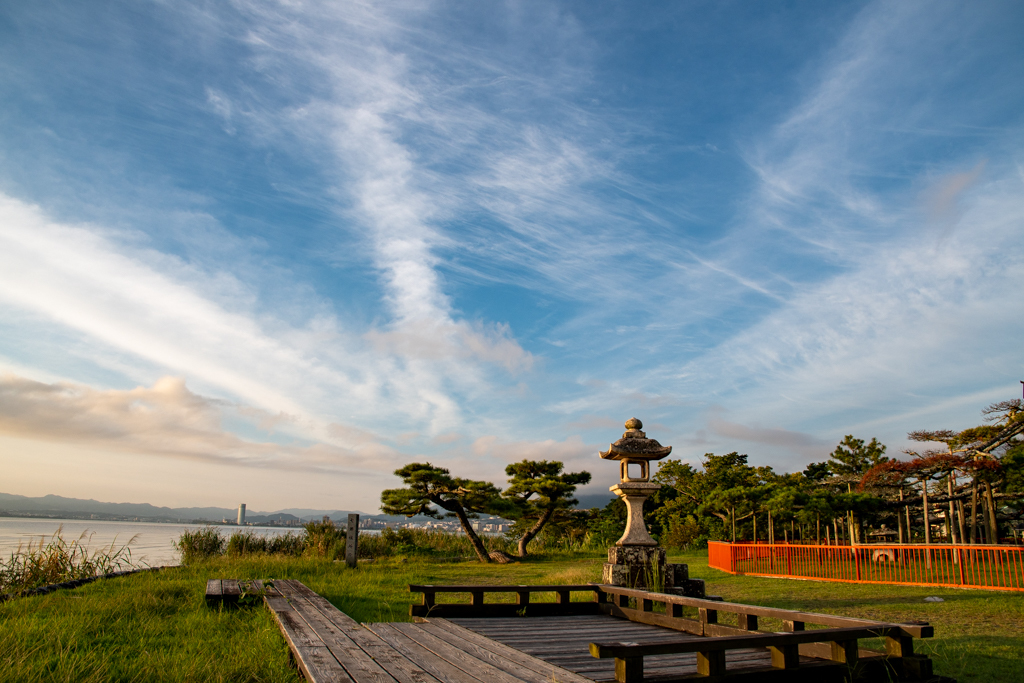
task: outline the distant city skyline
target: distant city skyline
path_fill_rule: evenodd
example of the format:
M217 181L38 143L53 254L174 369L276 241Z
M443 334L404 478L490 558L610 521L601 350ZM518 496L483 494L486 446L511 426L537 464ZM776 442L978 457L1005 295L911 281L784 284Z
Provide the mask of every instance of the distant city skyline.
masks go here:
M582 495L600 494L618 479L616 468L596 457L634 416L678 458L697 464L703 453L747 452L751 463L793 472L825 457L846 434L881 440L898 456L908 431L978 425L984 405L1020 395L1024 364L1024 7L1014 2L671 3L547 2L475 3L119 2L98 7L65 2L7 3L0 10L0 454L7 493L146 502L168 507L252 505L377 511L381 489L400 486L392 470L411 461L429 461L462 476L504 483L504 466L520 459L556 459L595 476Z

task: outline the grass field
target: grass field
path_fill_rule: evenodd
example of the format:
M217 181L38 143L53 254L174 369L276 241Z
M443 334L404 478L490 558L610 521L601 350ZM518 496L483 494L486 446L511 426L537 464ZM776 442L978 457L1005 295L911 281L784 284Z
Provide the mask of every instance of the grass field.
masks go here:
M476 562L443 563L401 557L380 560L349 571L343 564L314 559L265 557L222 558L191 567L95 582L76 589L0 603L0 681L302 681L288 660L287 649L268 611L260 607L223 611L206 608L203 597L206 578L293 578L301 580L359 621L407 621L408 605L418 598L407 592L407 583L577 583L599 580L603 556L592 554L539 557L517 565L482 565ZM710 592L731 601L896 621L920 619L934 624L937 637L919 648L934 657L937 672L965 681L1024 681L1024 595L983 591L856 585L733 576L708 568L704 551L673 558L690 564L692 576L707 579ZM928 595L943 597L943 603L923 603Z

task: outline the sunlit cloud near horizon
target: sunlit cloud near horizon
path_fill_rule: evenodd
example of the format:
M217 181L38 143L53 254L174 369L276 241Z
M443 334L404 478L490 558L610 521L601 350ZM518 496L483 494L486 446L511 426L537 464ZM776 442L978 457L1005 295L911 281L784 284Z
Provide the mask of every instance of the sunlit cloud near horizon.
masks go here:
M1024 10L1016 3L808 3L791 6L655 3L638 8L611 3L115 2L101 11L58 1L0 8L0 296L0 458L8 475L2 491L152 504L378 510L380 490L398 484L391 472L406 462L424 460L500 484L508 462L552 458L595 475L585 494L602 493L618 474L596 456L634 415L678 457L696 464L704 453L747 452L752 463L792 472L823 458L847 434L882 440L897 455L909 430L971 427L986 404L1019 395L1024 370L1024 46Z

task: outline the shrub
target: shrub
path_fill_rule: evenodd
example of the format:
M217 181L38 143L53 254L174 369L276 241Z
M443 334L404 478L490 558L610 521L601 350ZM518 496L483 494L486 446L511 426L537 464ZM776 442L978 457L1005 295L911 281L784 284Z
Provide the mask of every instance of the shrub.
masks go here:
M323 557L333 557L344 552L345 542L345 533L340 529L336 527L330 518L325 516L321 522L311 521L304 525L305 533L305 554Z
M475 552L468 538L465 534L423 529L397 529L385 528L379 535L361 534L359 540L359 556L363 558L373 558L398 555L424 555L437 557L458 558L475 556ZM483 535L482 540L489 552L500 550L508 552L515 546L503 538Z
M188 564L224 554L226 542L219 530L211 526L204 526L198 529L184 531L175 545L181 556L181 564Z
M235 557L256 554L277 554L295 556L301 555L305 547L305 538L291 532L283 535L261 535L249 530L233 533L227 542L226 551L228 556Z

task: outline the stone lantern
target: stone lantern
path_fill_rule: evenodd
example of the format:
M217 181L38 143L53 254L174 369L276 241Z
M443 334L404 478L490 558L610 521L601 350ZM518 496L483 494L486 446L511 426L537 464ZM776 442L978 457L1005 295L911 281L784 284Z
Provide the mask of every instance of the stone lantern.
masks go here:
M625 423L626 430L621 439L611 444L608 450L600 453L601 458L620 461L620 483L608 489L623 499L627 507L627 520L625 532L615 545L608 549L608 562L604 565L603 582L607 584L699 597L704 597L704 581L689 579L687 564L667 564L665 551L648 533L643 515L643 505L647 498L660 488L658 484L650 482L650 462L663 459L671 453L672 446L663 446L656 440L647 438L641 421L634 417ZM632 476L631 467L640 468L636 476Z

